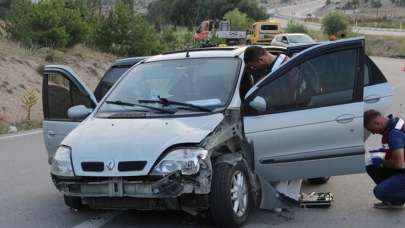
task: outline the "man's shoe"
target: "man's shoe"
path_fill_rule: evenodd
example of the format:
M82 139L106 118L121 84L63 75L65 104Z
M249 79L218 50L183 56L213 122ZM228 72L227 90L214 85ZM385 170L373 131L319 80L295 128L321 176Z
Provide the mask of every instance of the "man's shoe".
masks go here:
M381 203L376 203L374 204L374 208L381 209L404 209L404 204L393 204L389 202L379 202Z

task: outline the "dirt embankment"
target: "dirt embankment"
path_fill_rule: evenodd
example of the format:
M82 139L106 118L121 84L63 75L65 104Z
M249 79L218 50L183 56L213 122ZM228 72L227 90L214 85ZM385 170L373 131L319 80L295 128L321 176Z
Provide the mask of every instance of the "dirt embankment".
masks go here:
M90 49L79 46L64 52L44 48L34 51L23 48L16 43L4 39L0 39L0 121L6 122L10 124L15 124L24 121L26 117L26 112L23 107L21 99L28 90L35 89L38 93L38 102L33 108L32 119L38 121L42 121L42 75L39 73L45 64L61 64L68 65L78 73L83 81L93 90L105 71L111 64L115 58L114 56L100 53Z

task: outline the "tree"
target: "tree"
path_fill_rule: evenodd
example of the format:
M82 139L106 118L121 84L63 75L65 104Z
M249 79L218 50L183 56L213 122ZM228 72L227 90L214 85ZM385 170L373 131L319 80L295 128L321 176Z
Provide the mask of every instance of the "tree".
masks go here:
M378 12L380 7L381 9L382 5L382 4L380 0L372 0L371 5L372 7L377 9L376 13L376 17L378 17Z
M228 11L224 16L224 19L228 20L230 22L231 26L231 30L237 30L235 31L242 30L246 30L249 26L250 23L249 20L248 16L244 13L241 12L237 9L233 9L232 11Z
M148 19L153 23L159 27L170 24L184 26L195 26L203 20L208 18L213 19L218 19L223 18L224 14L236 8L243 13L247 14L248 17L255 20L266 19L268 16L265 10L259 6L259 2L255 0L192 0L194 1L187 0L159 0L161 1L156 1L150 4L148 10Z
M287 29L286 27L285 32L290 33L304 33L308 34L308 30L304 25L294 21L290 20L287 25Z
M12 1L13 0L0 0L0 18L4 18L5 17L7 13L10 8Z
M40 47L45 46L61 48L74 46L76 44L86 40L89 30L89 28L80 11L76 8L68 8L64 0L42 0L35 4L34 4L29 0L15 0L11 6L10 13L6 19L6 29L12 38L28 46Z
M31 121L31 111L33 107L37 104L38 98L38 94L33 88L32 90L26 91L26 93L22 96L21 100L23 105L22 105L25 110L26 110L27 114L26 120L27 122Z
M336 35L340 33L347 33L349 26L349 22L348 18L344 14L337 12L333 12L325 16L322 20L322 31L326 34L330 36L331 35Z
M146 20L146 19L129 8L124 3L118 2L110 13L108 17L104 17L100 18L95 32L94 42L97 47L104 51L123 56L134 55L136 56L151 55L159 52L159 46L156 33L153 27Z

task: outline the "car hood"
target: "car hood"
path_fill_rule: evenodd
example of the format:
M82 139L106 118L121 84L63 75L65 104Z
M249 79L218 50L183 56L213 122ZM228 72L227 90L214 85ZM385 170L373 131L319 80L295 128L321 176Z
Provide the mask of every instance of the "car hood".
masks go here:
M128 119L108 119L90 118L85 121L74 130L63 140L62 144L71 147L72 151L72 160L74 171L76 176L140 176L147 175L156 161L163 152L170 147L177 144L192 143L200 143L223 119L223 114L217 112L217 114L189 117L176 118ZM139 171L132 171L122 172L118 171L118 164L124 161L146 161L145 167ZM83 171L82 162L99 162L100 166L103 163L104 170L96 172ZM107 168L108 163L114 167L110 170L111 166Z

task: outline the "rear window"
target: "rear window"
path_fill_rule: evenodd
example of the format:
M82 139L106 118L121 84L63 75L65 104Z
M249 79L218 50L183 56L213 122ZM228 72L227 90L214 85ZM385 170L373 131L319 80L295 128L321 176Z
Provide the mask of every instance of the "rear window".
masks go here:
M376 66L374 62L367 56L366 58L364 70L364 86L369 86L383 83L387 82L387 81L380 69Z
M310 37L306 35L292 35L288 37L290 38L289 39L290 43L310 43L314 42L311 37Z
M121 76L132 66L128 65L130 66L118 66L110 68L105 74L98 85L95 91L95 96L98 102L99 101L100 101L108 91Z
M271 30L278 30L278 25L262 25L261 28L261 30L268 30L266 31Z

